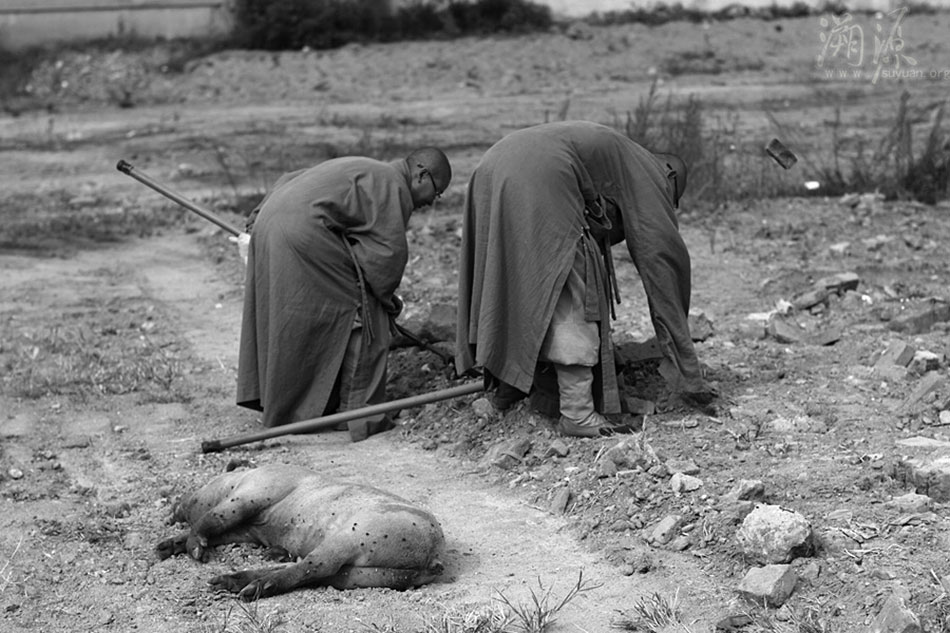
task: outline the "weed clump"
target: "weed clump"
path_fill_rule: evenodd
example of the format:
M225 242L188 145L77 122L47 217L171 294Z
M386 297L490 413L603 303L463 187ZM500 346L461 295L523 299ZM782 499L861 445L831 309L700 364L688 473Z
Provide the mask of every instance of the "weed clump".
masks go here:
M526 0L451 0L445 4L417 0L392 9L386 0L237 0L235 7L235 44L244 48L271 50L286 50L307 47L318 49L336 48L349 43L385 42L413 39L457 37L467 35L497 33L523 33L549 29L554 22L549 7Z

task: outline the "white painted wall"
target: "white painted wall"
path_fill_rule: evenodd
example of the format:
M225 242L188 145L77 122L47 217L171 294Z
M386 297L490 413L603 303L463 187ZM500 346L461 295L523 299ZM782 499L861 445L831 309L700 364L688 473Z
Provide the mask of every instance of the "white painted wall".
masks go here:
M567 17L583 17L595 12L621 11L637 7L647 7L661 5L681 4L687 8L694 8L706 11L716 11L731 5L739 4L752 8L764 8L772 6L789 7L795 4L797 0L672 0L668 2L658 2L654 0L534 0L535 2L549 6L555 14ZM909 3L904 0L845 0L844 4L851 10L888 10L905 6ZM950 0L926 0L925 3L931 6L950 8ZM807 5L819 7L826 3L819 0L803 0Z

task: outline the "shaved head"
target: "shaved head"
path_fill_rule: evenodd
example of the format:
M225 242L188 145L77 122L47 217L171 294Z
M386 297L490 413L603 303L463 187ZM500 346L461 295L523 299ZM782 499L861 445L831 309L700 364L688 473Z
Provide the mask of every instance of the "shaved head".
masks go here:
M674 184L674 205L678 206L678 203L687 185L687 168L685 162L678 156L674 154L662 153L658 153L654 155L661 163L665 163L672 173L668 176Z
M430 147L425 147L414 151L407 157L406 161L411 169L417 168L426 170L432 177L438 194L441 194L448 186L452 177L452 170L448 159L442 151L436 148Z

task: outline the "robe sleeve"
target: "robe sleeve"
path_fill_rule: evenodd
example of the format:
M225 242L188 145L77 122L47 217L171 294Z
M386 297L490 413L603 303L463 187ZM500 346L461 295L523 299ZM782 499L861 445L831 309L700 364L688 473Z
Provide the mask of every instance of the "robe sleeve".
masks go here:
M691 264L687 247L679 232L671 200L661 188L647 176L643 175L636 195L629 205L621 211L627 247L641 278L648 301L651 318L665 361L661 367L661 373L674 388L690 391L703 390L705 385L688 326L688 318L691 290Z
M356 175L344 200L341 211L344 215L342 231L349 242L369 290L387 309L392 308L392 296L399 285L408 259L408 245L406 235L407 221L412 205L408 189L400 185L397 179L384 177L375 173Z

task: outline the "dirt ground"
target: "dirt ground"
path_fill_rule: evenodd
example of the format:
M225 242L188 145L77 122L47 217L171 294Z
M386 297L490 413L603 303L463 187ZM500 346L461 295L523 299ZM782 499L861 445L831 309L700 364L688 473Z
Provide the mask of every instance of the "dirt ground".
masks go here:
M582 575L589 587L560 611L553 631L607 632L636 617L636 605L655 597L678 601L682 631L710 631L727 615L751 613L747 631L865 631L888 596L903 589L926 631L950 630L950 536L946 499L935 499L927 512L901 513L886 502L914 489L898 475L911 437L948 443L947 322L913 333L888 327L903 315L945 303L950 271L950 205L836 196L742 201L711 210L698 198L684 203L681 226L694 261L693 306L713 324L697 351L723 396L712 411L695 412L664 393L649 358L627 364L627 393L657 403L641 437L669 468L604 474L601 457L618 439L558 440L547 419L520 406L502 419L481 419L472 408L473 396L402 412L399 429L355 444L342 432L285 437L202 455L201 442L260 430L256 415L233 405L243 270L227 234L114 170L122 158L239 224L248 203L283 171L347 152L393 158L409 146L444 146L456 170L453 185L435 209L414 216L410 230L411 260L402 285L407 323L421 323L455 299L459 219L466 181L483 150L509 130L565 116L615 124L635 107L659 72L661 94L702 97L710 119L728 116L737 151L758 151L774 135L766 111L799 133L801 154L818 153L837 107L848 135L870 134L894 112L901 90L921 105L946 100L950 62L946 14L907 17L902 35L924 78L829 78L814 62L821 49L819 18L591 29L527 37L347 47L336 52L219 53L187 65L181 75L141 73L135 56L102 59L69 54L37 76L34 89L50 109L19 111L11 101L0 123L2 250L0 254L0 363L0 631L226 631L257 621L261 631L420 631L446 610L468 613L541 595L564 596ZM175 531L166 521L176 497L230 467L280 462L309 465L335 477L387 487L433 511L448 537L447 573L441 581L414 591L309 589L245 606L210 591L205 581L219 572L264 564L260 551L245 546L220 548L204 566L187 559L155 560L154 543ZM801 512L823 543L814 557L795 561L801 580L784 608L764 609L740 601L735 590L749 566L734 540L740 516L726 494L746 478L763 481L766 500ZM402 347L393 352L392 397L454 385L434 354ZM624 301L613 328L618 344L646 341L652 333L635 270L625 252L616 251ZM784 317L795 337L767 331L761 319L830 274L857 274L858 288ZM904 343L936 357L904 368L874 366L891 343ZM673 492L670 467L691 460L703 486L692 492ZM677 545L651 545L646 538L661 518L682 516ZM805 161L782 176L804 182L815 170ZM907 400L928 379L935 385L919 402ZM759 156L761 170L780 168ZM873 19L863 15L869 44Z

